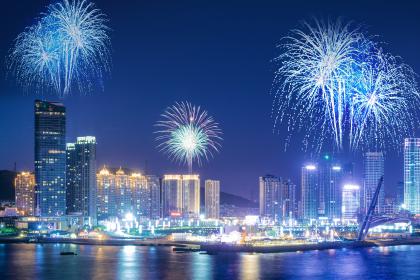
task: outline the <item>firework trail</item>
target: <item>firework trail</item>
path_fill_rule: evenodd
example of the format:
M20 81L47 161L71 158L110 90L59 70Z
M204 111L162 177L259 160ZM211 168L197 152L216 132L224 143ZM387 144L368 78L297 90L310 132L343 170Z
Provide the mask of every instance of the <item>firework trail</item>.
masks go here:
M395 115L396 110L409 100L418 101L417 85L411 68L398 62L393 56L384 54L375 42L365 35L360 28L351 24L343 24L340 20L323 22L314 20L313 24L304 21L301 29L292 30L291 35L283 38L283 43L279 46L282 53L274 60L280 64L276 73L273 86L274 98L272 113L274 118L275 127L285 122L290 132L305 131L304 142L313 144L314 148L319 151L325 139L333 139L339 151L349 141L348 146L352 149L357 149L360 145L368 147L373 141L383 147L388 137L394 136L403 130L407 132L413 121L413 112L404 108ZM376 101L374 106L366 106L367 98L371 93L372 86L377 86L376 91L381 97L373 97ZM409 124L402 128L396 127L400 124L396 117L402 117Z
M64 0L53 4L49 5L46 13L41 15L41 17L35 25L28 28L18 36L10 54L10 67L21 84L27 87L34 86L39 89L44 88L51 88L61 96L69 93L73 85L77 85L80 92L90 89L96 81L101 82L104 73L109 72L110 52L110 40L108 34L109 29L106 25L107 17L95 8L93 3L83 0Z
M155 132L159 135L156 139L160 142L158 146L162 151L168 154L171 159L183 163L187 163L190 174L192 171L192 166L194 161L201 163L202 158L208 159L213 153L218 151L221 146L220 143L222 133L217 124L207 112L187 102L176 103L172 106L167 108L162 115L162 120L157 122L158 131Z

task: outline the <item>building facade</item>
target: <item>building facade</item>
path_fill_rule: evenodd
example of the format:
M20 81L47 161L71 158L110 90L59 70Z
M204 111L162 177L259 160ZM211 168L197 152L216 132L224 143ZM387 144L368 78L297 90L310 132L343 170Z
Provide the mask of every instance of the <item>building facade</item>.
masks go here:
M104 167L99 172L97 175L97 216L98 220L103 220L108 218L117 216L116 192L115 175L111 173L108 169Z
M420 138L406 138L404 144L404 204L405 208L413 214L420 214Z
M22 172L17 174L14 182L15 188L15 201L16 207L20 214L24 216L33 216L35 213L35 177L33 173L27 172Z
M286 220L297 219L297 210L296 189L296 185L294 184L289 180L282 182L282 214L283 220Z
M134 211L133 206L133 200L132 202L133 195L137 196L137 194L133 194L130 185L130 180L129 175L125 174L124 170L121 168L115 172L115 198L117 210L117 216L121 218L125 217L129 213L133 214Z
M200 180L199 175L190 174L188 175L182 175L182 212L184 217L193 218L198 218L200 215Z
M66 210L66 150L65 136L66 134L66 111L64 105L59 103L35 100L35 159L36 199L36 209L37 215L44 216L60 216L65 214Z
M162 182L162 199L163 217L176 217L180 216L193 218L200 216L200 180L199 175L189 174L191 175L164 175Z
M213 219L219 219L220 215L220 181L216 180L206 180L205 183L205 214L206 218Z
M66 197L67 213L70 214L78 213L85 217L90 219L90 223L96 224L97 212L97 198L96 165L96 138L92 136L88 136L84 137L78 137L76 143L68 143L66 147L67 160L66 165Z
M360 210L360 186L356 185L344 185L342 191L342 221L345 222L357 222L357 218Z
M162 182L162 211L163 217L178 216L182 215L182 175L164 175Z
M127 175L122 168L113 173L104 167L97 175L97 203L98 219L101 220L113 217L124 218L128 215L132 215L138 219L160 219L160 182L159 177L152 175L143 175L140 173L134 173Z
M318 219L319 197L319 191L318 186L319 178L318 167L313 164L309 164L302 167L301 180L302 211L303 219L305 220Z
M265 176L259 177L259 202L260 216L265 217L271 219L275 221L280 221L282 218L283 209L282 208L282 199L281 178L271 175L267 175Z
M158 176L148 175L143 175L139 173L134 173L129 176L129 181L131 189L131 204L132 212L136 217L150 219L159 219L160 215L160 184Z
M376 189L378 185L379 180L384 174L384 157L382 152L368 152L364 154L364 179L363 200L363 204L364 212L367 212L372 201L373 196ZM378 214L383 212L385 197L384 187L383 184L379 193L377 204L374 213Z

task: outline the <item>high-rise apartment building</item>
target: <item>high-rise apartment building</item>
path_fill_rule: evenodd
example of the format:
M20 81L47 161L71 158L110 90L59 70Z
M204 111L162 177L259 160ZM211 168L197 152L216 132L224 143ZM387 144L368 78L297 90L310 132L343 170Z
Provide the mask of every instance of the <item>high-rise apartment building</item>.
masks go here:
M66 111L64 105L59 103L35 100L35 162L36 196L36 206L37 214L43 216L60 216L65 214L66 210L66 188L65 184L66 180L66 145L65 141L66 127Z
M182 212L184 217L191 217L195 218L199 217L200 213L200 180L199 175L189 174L182 176Z
M282 218L282 197L281 178L271 175L267 175L265 176L259 177L259 202L260 216L269 218L275 221L280 221Z
M97 175L97 214L98 220L103 220L112 217L116 217L117 215L116 192L115 175L111 173L108 169L104 167L99 172Z
M33 216L35 213L35 177L33 173L27 172L22 172L17 174L14 182L15 188L15 201L16 207L20 214L26 216Z
M345 222L354 221L352 222L357 222L357 217L360 210L360 187L357 185L350 185L348 184L343 186L342 193L342 220Z
M161 216L161 188L160 179L158 176L152 175L146 175L147 188L150 193L150 218L153 219L159 219Z
M160 216L160 184L158 176L148 175L143 175L139 173L134 173L129 176L129 181L131 189L131 196L132 212L136 217L152 219L158 219Z
M405 208L413 214L420 214L420 138L406 138L404 144L404 202Z
M380 179L384 174L384 157L382 152L367 152L364 156L364 183L363 204L364 212L367 212ZM384 187L383 185L380 190L376 207L374 212L377 214L383 212L384 202L385 198Z
M175 216L194 217L198 217L200 213L200 180L199 175L189 174L191 175L164 175L162 182L162 198L163 216L166 217Z
M319 192L318 186L319 178L318 167L313 164L309 164L302 167L301 180L302 212L304 220L316 219L318 218Z
M205 183L205 214L206 218L215 219L219 219L220 211L220 181L216 180L206 180Z
M95 224L97 216L97 208L96 203L97 199L96 174L96 138L92 136L87 136L85 137L78 137L76 143L67 143L66 150L67 155L66 172L66 195L67 213L71 214L78 213L91 220L88 222Z
M113 173L104 167L97 175L97 191L98 219L101 220L112 217L125 218L129 213L135 217L141 219L158 219L160 216L160 184L159 177L152 175L143 175L140 173L134 173L127 175L122 168Z
M125 217L129 213L133 214L134 208L133 210L132 195L130 184L129 176L120 168L120 169L116 171L115 176L115 198L117 210L117 217Z
M162 205L163 217L177 216L182 214L182 175L164 175L162 182Z

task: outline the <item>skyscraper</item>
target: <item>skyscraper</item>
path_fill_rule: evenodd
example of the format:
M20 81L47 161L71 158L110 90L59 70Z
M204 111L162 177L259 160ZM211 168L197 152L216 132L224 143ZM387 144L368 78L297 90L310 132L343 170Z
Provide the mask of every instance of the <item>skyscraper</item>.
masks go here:
M265 176L259 177L259 197L260 205L259 203L260 212L260 216L269 218L273 220L278 221L282 219L282 200L281 179L275 176L271 175L267 175Z
M219 219L220 209L220 181L216 180L206 180L205 183L205 212L206 218L217 219Z
M342 220L345 221L357 221L357 217L360 209L360 187L357 185L352 185L348 184L343 186L342 193Z
M97 218L96 199L97 201L96 170L96 138L92 136L88 136L84 137L78 137L76 143L68 143L66 147L67 158L66 177L66 195L67 213L81 213L84 217L89 218L91 223L95 224Z
M115 196L117 211L117 216L121 218L129 213L133 214L132 200L132 196L129 179L129 176L120 168L115 175Z
M198 217L200 213L200 180L199 175L189 174L191 175L164 175L162 183L162 198L163 216L166 217L175 216L194 217Z
M22 172L16 175L14 185L15 183L15 200L16 206L18 210L22 215L29 216L33 216L35 212L35 178L33 174L29 172Z
M131 189L131 202L133 210L133 214L137 217L141 218L154 219L158 219L160 216L160 188L159 177L152 175L143 175L139 173L132 173L129 178Z
M341 195L342 191L342 166L338 164L331 164L328 169L328 179L325 190L324 194L325 210L325 216L331 219L340 219L341 215L342 197Z
M59 103L35 100L35 163L36 195L36 204L37 214L43 216L60 216L65 214L66 208L66 192L65 188L66 164L66 145L65 141L66 123L66 111L64 105Z
M161 200L160 196L161 194L160 179L158 176L152 175L146 175L147 186L150 193L150 219L159 219L161 215L160 210L161 212Z
M367 152L364 156L364 186L363 203L363 207L366 214L369 207L378 184L379 180L384 174L384 157L382 152ZM384 190L384 186L382 186L379 194L378 199L377 205L375 209L375 214L381 213L383 209L385 197Z
M282 216L283 220L296 219L297 217L297 211L296 190L296 185L294 184L289 180L282 182Z
M147 180L145 176L139 173L133 173L129 178L130 186L131 190L132 210L133 215L137 217L149 217L150 215L151 199L150 194L148 190Z
M182 211L184 217L198 218L200 214L200 180L199 175L189 174L182 176Z
M342 165L331 157L331 156L327 154L322 157L317 166L318 167L319 181L319 196L318 215L326 217L330 219L341 219L341 188L343 173L343 169Z
M115 180L115 175L111 173L108 169L104 167L99 172L97 175L97 214L98 220L102 220L106 219L110 217L116 217L117 215L116 193Z
M97 175L97 193L98 219L101 220L112 217L125 218L128 213L139 219L158 219L160 216L160 186L159 177L152 175L144 175L140 173L134 173L127 175L122 168L113 173L104 167Z
M301 181L302 185L301 184L302 205L303 219L307 220L312 219L318 219L319 192L318 187L319 175L317 165L309 164L302 167Z
M407 210L414 214L420 214L420 138L406 138L404 145L404 203Z
M162 182L162 199L163 217L169 217L175 215L181 215L182 211L182 175L164 175Z

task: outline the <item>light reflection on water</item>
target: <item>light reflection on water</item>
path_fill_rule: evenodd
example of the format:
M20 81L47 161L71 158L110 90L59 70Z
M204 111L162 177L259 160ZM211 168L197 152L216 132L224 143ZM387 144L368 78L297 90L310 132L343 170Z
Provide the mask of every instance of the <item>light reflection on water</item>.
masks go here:
M168 247L106 246L97 246L61 244L8 244L4 245L0 244L0 279L88 279L247 279L333 279L415 279L420 277L420 270L417 262L420 257L420 246L404 246L371 248L356 250L331 250L296 253L266 254L228 254L208 255L196 253L175 253ZM78 256L61 256L60 251L76 251Z

